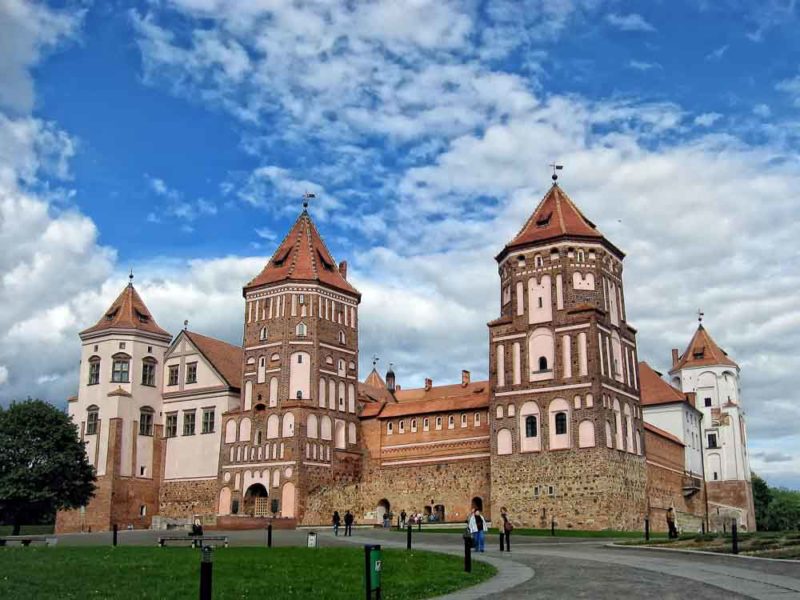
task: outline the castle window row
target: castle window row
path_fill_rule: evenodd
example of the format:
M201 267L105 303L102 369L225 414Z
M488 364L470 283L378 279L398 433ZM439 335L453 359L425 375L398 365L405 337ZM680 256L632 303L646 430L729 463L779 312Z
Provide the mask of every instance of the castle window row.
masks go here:
M132 359L130 355L123 353L117 353L112 356L111 379L111 383L130 383L131 363ZM147 357L142 360L141 375L141 384L148 386L155 386L156 378L156 367L157 361L151 357ZM89 367L87 385L96 385L100 383L101 373L101 357L94 355L88 359Z
M556 362L556 353L555 348L556 338L551 328L539 327L529 334L527 342L513 342L510 346L502 343L497 345L495 351L497 387L522 384L522 365L527 362L528 374L527 381L541 381L555 378ZM586 376L588 372L588 359L587 336L584 331L574 336L567 334L560 336L561 344L561 354L560 376L564 378L573 378L573 339L577 340L577 376Z
M357 314L357 307L332 299L323 297L317 294L291 293L285 293L247 302L247 322L250 323L286 317L288 311L288 316L295 317L306 317L316 314L319 318L338 323L347 327L356 328ZM265 335L261 339L267 339Z
M238 444L230 446L228 453L228 462L231 464L246 462L266 460L284 460L286 453L285 443L277 443L253 444Z
M196 434L197 416L197 409L186 409L182 411L182 436L191 436ZM215 408L203 408L201 418L201 434L207 434L214 433L215 429ZM177 411L166 414L165 423L164 437L169 438L178 437L179 415Z
M470 421L470 413L463 413L440 415L433 417L414 417L407 419L391 420L386 423L386 435L402 434L409 432L414 433L418 432L420 424L423 432L427 432L431 430L432 425L437 432L446 429L450 430L458 428L467 428ZM471 413L471 419L473 427L480 427L483 420L481 412Z
M197 383L198 369L198 361L192 361L185 364L185 375L184 380L186 384L193 384ZM178 386L180 379L180 364L173 364L167 366L167 386Z
M558 247L552 247L549 252L546 251L534 254L533 257L527 257L522 254L516 256L516 267L523 270L528 264L532 264L534 268L543 268L545 265L545 256L549 257L549 262L553 263L557 261L561 258L562 254ZM576 263L583 264L587 263L587 256L589 261L596 261L596 253L594 249L589 249L569 247L565 249L565 254L568 259L573 259Z

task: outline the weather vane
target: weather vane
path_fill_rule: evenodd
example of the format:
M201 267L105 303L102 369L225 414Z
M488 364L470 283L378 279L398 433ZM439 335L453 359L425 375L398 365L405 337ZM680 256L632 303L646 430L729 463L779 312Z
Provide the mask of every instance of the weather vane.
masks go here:
M552 178L553 182L556 182L558 178L557 171L562 170L563 170L563 165L558 164L554 162L549 165L553 170Z
M314 199L316 198L316 194L315 193L306 191L303 195L303 208L306 209L308 208L309 202L310 199Z
M380 359L377 355L373 355L372 360L373 368L375 368L377 364L377 363Z
M183 325L184 323L184 330L188 330L189 319L185 319Z
M129 285L133 285L132 284L134 277L133 271L131 267L129 275Z
M698 322L701 324L704 316L704 312L700 309L699 308L697 312L698 316Z

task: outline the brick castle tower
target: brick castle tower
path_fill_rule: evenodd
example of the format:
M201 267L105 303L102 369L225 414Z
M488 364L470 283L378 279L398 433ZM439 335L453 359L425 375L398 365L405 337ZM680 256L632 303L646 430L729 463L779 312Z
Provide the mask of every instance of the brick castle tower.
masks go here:
M622 277L624 254L599 232L555 182L516 237L496 257L500 277L501 317L489 323L490 353L491 482L493 515L503 506L514 507L514 518L531 527L549 527L553 518L560 528L593 529L631 529L640 527L646 511L646 483L642 416L640 408L635 331L627 322Z
M220 456L220 514L248 514L259 516L271 515L277 497L279 516L302 521L309 493L321 485L352 481L360 475L361 457L357 444L361 440L356 407L358 378L358 306L361 294L347 282L347 262L336 264L305 208L262 272L244 287L245 309L243 345L243 378L241 407L224 415L224 430Z

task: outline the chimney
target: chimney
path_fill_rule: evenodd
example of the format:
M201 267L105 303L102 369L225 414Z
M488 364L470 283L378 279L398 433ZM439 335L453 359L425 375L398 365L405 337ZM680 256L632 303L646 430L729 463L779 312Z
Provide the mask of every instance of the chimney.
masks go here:
M674 367L678 364L679 358L679 353L678 349L672 349L672 366Z
M470 371L466 370L462 370L462 372L461 383L462 387L466 387L470 382Z
M424 386L425 391L429 391L432 387L432 379L428 378L426 378L425 381L425 388Z
M342 277L346 280L347 278L347 261L341 261L339 264L339 271Z
M687 392L686 395L687 401L695 408L697 408L696 397L696 392Z

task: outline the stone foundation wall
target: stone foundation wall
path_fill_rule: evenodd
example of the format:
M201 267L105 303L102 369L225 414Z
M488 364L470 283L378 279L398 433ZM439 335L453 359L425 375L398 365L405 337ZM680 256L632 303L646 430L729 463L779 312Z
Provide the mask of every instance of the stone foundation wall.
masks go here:
M517 526L540 528L549 528L554 517L557 528L565 529L598 530L602 529L631 530L642 528L646 508L646 477L644 457L607 448L575 449L492 457L492 509L497 513L502 506L507 507L512 523Z
M713 530L723 530L723 523L730 531L731 519L735 518L739 519L739 526L755 532L756 527L751 483L746 481L710 481L706 483L708 496L710 524Z
M215 516L217 512L217 477L203 480L169 481L162 482L159 500L159 516L176 519L187 518L191 519L194 515L209 516Z
M58 512L56 516L55 534L106 531L111 529L111 495L112 486L111 478L104 476L97 478L95 494L83 511L79 509Z

